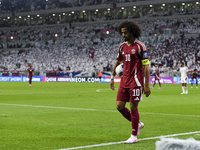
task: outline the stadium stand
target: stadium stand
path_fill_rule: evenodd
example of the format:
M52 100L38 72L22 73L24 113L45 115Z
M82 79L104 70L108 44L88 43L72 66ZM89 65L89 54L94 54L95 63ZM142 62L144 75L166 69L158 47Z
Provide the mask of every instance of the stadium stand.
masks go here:
M99 70L109 72L111 71L114 64L119 45L123 40L116 30L120 20L105 21L107 18L96 18L97 22L92 23L88 22L84 23L72 23L52 25L42 25L30 26L6 28L0 29L0 71L5 75L13 74L11 75L24 75L27 65L31 63L37 75L42 75L45 73L49 76L68 76L70 72L76 72L78 76L93 76L98 73ZM146 15L146 18L153 17L149 19L142 18L136 21L141 25L143 32L143 36L139 39L144 42L147 47L151 64L152 65L151 70L153 70L153 64L158 63L161 69L161 76L175 76L179 75L180 61L185 62L191 71L195 68L200 71L200 37L193 37L194 34L200 34L200 18L198 17L199 9L183 13L183 11L170 13L161 9L159 12L153 12L149 11ZM37 9L42 9L42 6L38 7L39 1L33 1ZM56 1L52 1L55 5L59 7L61 0L58 4ZM171 15L171 17L162 19L159 17ZM82 5L90 5L89 1L85 1L89 3ZM101 3L107 3L107 1L101 1ZM181 14L182 18L177 19ZM9 11L9 9L5 7L5 10ZM94 2L95 1L91 1L93 6Z

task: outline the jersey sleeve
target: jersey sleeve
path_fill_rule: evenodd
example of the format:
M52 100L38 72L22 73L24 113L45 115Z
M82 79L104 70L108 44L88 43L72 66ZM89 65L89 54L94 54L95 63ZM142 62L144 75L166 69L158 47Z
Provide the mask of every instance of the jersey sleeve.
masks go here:
M120 45L117 56L116 60L121 61L123 60L122 53L123 45Z
M157 75L159 72L159 68L157 68L156 71Z
M146 46L142 43L141 45L140 43L140 48L141 54L140 55L142 64L144 65L148 65L149 63L148 55Z

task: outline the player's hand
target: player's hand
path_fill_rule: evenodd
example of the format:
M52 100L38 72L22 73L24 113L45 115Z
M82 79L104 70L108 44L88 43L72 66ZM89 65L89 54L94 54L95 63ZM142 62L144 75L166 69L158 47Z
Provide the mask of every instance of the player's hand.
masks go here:
M110 87L114 92L115 88L114 85L114 81L115 80L111 79L110 83Z
M187 77L184 79L187 80Z
M151 93L149 85L145 85L144 92L144 93L146 96L147 98Z

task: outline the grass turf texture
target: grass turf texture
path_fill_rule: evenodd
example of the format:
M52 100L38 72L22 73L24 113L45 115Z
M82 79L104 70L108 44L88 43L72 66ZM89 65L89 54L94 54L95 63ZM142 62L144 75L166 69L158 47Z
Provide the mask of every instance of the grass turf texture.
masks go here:
M131 123L125 120L122 116L115 108L117 91L119 84L115 84L116 89L114 92L109 89L109 84L99 83L55 83L51 82L41 83L33 83L30 88L27 82L0 82L0 150L51 150L105 143L123 141L129 139L131 132ZM194 88L190 90L190 85L188 85L189 95L181 95L181 85L175 85L163 84L161 90L157 89L158 85L153 89L149 98L144 97L142 102L139 103L140 120L145 123L145 128L141 130L139 139L164 135L200 131L199 121L200 117L200 111L199 107L200 103L200 94L199 89ZM85 149L104 150L128 150L132 149L139 150L155 150L155 141L160 139L154 139L152 140L140 141L134 144L118 144L106 146L87 148ZM177 138L184 139L191 137L200 140L199 134L193 134L191 135L177 136ZM83 108L86 110L76 109L71 108ZM130 108L128 102L126 107ZM41 107L43 106L52 106L50 107Z

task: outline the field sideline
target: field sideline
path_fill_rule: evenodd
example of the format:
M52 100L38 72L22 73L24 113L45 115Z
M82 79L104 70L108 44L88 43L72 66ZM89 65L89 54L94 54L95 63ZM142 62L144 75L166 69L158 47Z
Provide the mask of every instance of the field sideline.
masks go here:
M144 97L139 106L140 119L145 125L140 134L138 143L132 144L123 144L122 141L126 140L130 137L131 129L131 124L122 117L115 108L117 91L119 84L115 84L117 90L113 91L109 89L109 84L103 83L60 83L56 82L34 83L29 87L27 82L0 82L0 128L1 132L0 137L0 150L56 150L61 149L65 150L74 149L105 150L128 150L132 149L139 150L155 150L155 142L162 136L171 136L183 139L192 137L200 141L200 111L199 107L200 103L200 94L199 89L194 88L190 90L190 85L188 85L189 95L181 95L181 85L173 84L163 84L162 89L158 90L158 85L153 89L149 98Z

